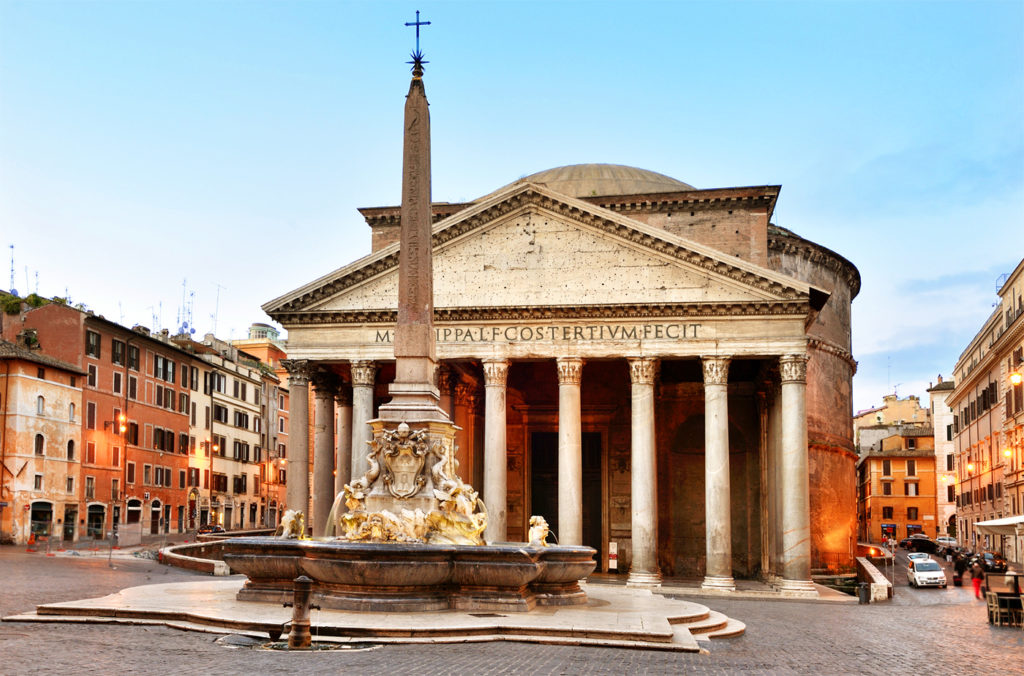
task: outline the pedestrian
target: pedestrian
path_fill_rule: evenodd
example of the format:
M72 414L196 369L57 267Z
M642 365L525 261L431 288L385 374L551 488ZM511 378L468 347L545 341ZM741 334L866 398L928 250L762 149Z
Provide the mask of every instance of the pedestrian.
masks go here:
M981 591L981 587L984 576L984 571L979 561L975 560L970 570L972 579L972 583L976 599L982 599Z

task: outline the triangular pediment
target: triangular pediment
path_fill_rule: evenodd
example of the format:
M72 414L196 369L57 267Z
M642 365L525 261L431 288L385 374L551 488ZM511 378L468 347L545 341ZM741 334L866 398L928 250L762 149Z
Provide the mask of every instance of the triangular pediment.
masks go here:
M465 310L502 307L693 306L781 303L806 306L810 292L808 285L594 205L568 197L533 184L520 184L490 196L434 225L434 304L437 311L457 312ZM283 323L300 322L299 315L345 315L373 310L393 310L397 305L398 271L398 244L394 244L265 305L266 312Z

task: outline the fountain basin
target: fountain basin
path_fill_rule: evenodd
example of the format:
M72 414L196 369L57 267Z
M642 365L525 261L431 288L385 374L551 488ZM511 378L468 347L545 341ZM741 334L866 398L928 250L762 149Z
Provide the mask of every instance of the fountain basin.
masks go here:
M249 577L237 596L238 600L282 603L291 600L295 576L303 574L313 579L313 604L325 608L382 612L407 612L454 609L515 612L532 610L536 605L585 605L586 596L577 583L593 571L595 550L588 547L536 547L509 543L477 546L302 540L285 540L269 537L232 538L224 543L223 559L233 570Z

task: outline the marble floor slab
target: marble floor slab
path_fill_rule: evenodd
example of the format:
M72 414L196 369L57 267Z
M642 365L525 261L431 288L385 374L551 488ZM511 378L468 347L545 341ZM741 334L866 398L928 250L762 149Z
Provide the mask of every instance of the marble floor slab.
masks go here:
M442 611L415 613L385 613L312 610L310 618L314 641L406 643L449 643L491 641L516 641L576 645L594 645L699 652L698 639L721 638L742 634L746 626L693 601L670 599L652 592L607 585L586 585L589 602L586 606L544 607L525 613ZM292 610L275 604L239 601L234 597L246 579L236 575L230 578L133 587L105 597L40 605L35 612L4 618L10 621L162 624L183 629L264 636L288 632Z

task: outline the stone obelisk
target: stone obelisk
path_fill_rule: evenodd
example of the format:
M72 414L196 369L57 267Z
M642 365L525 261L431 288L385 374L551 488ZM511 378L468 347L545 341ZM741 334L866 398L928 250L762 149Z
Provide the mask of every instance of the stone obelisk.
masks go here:
M435 335L433 325L433 293L430 136L429 110L422 77L423 71L422 59L414 53L413 74L405 107L397 322L394 344L396 364L396 377L389 390L393 400L380 407L380 417L385 421L450 420L439 405L439 392L435 384L436 358Z

